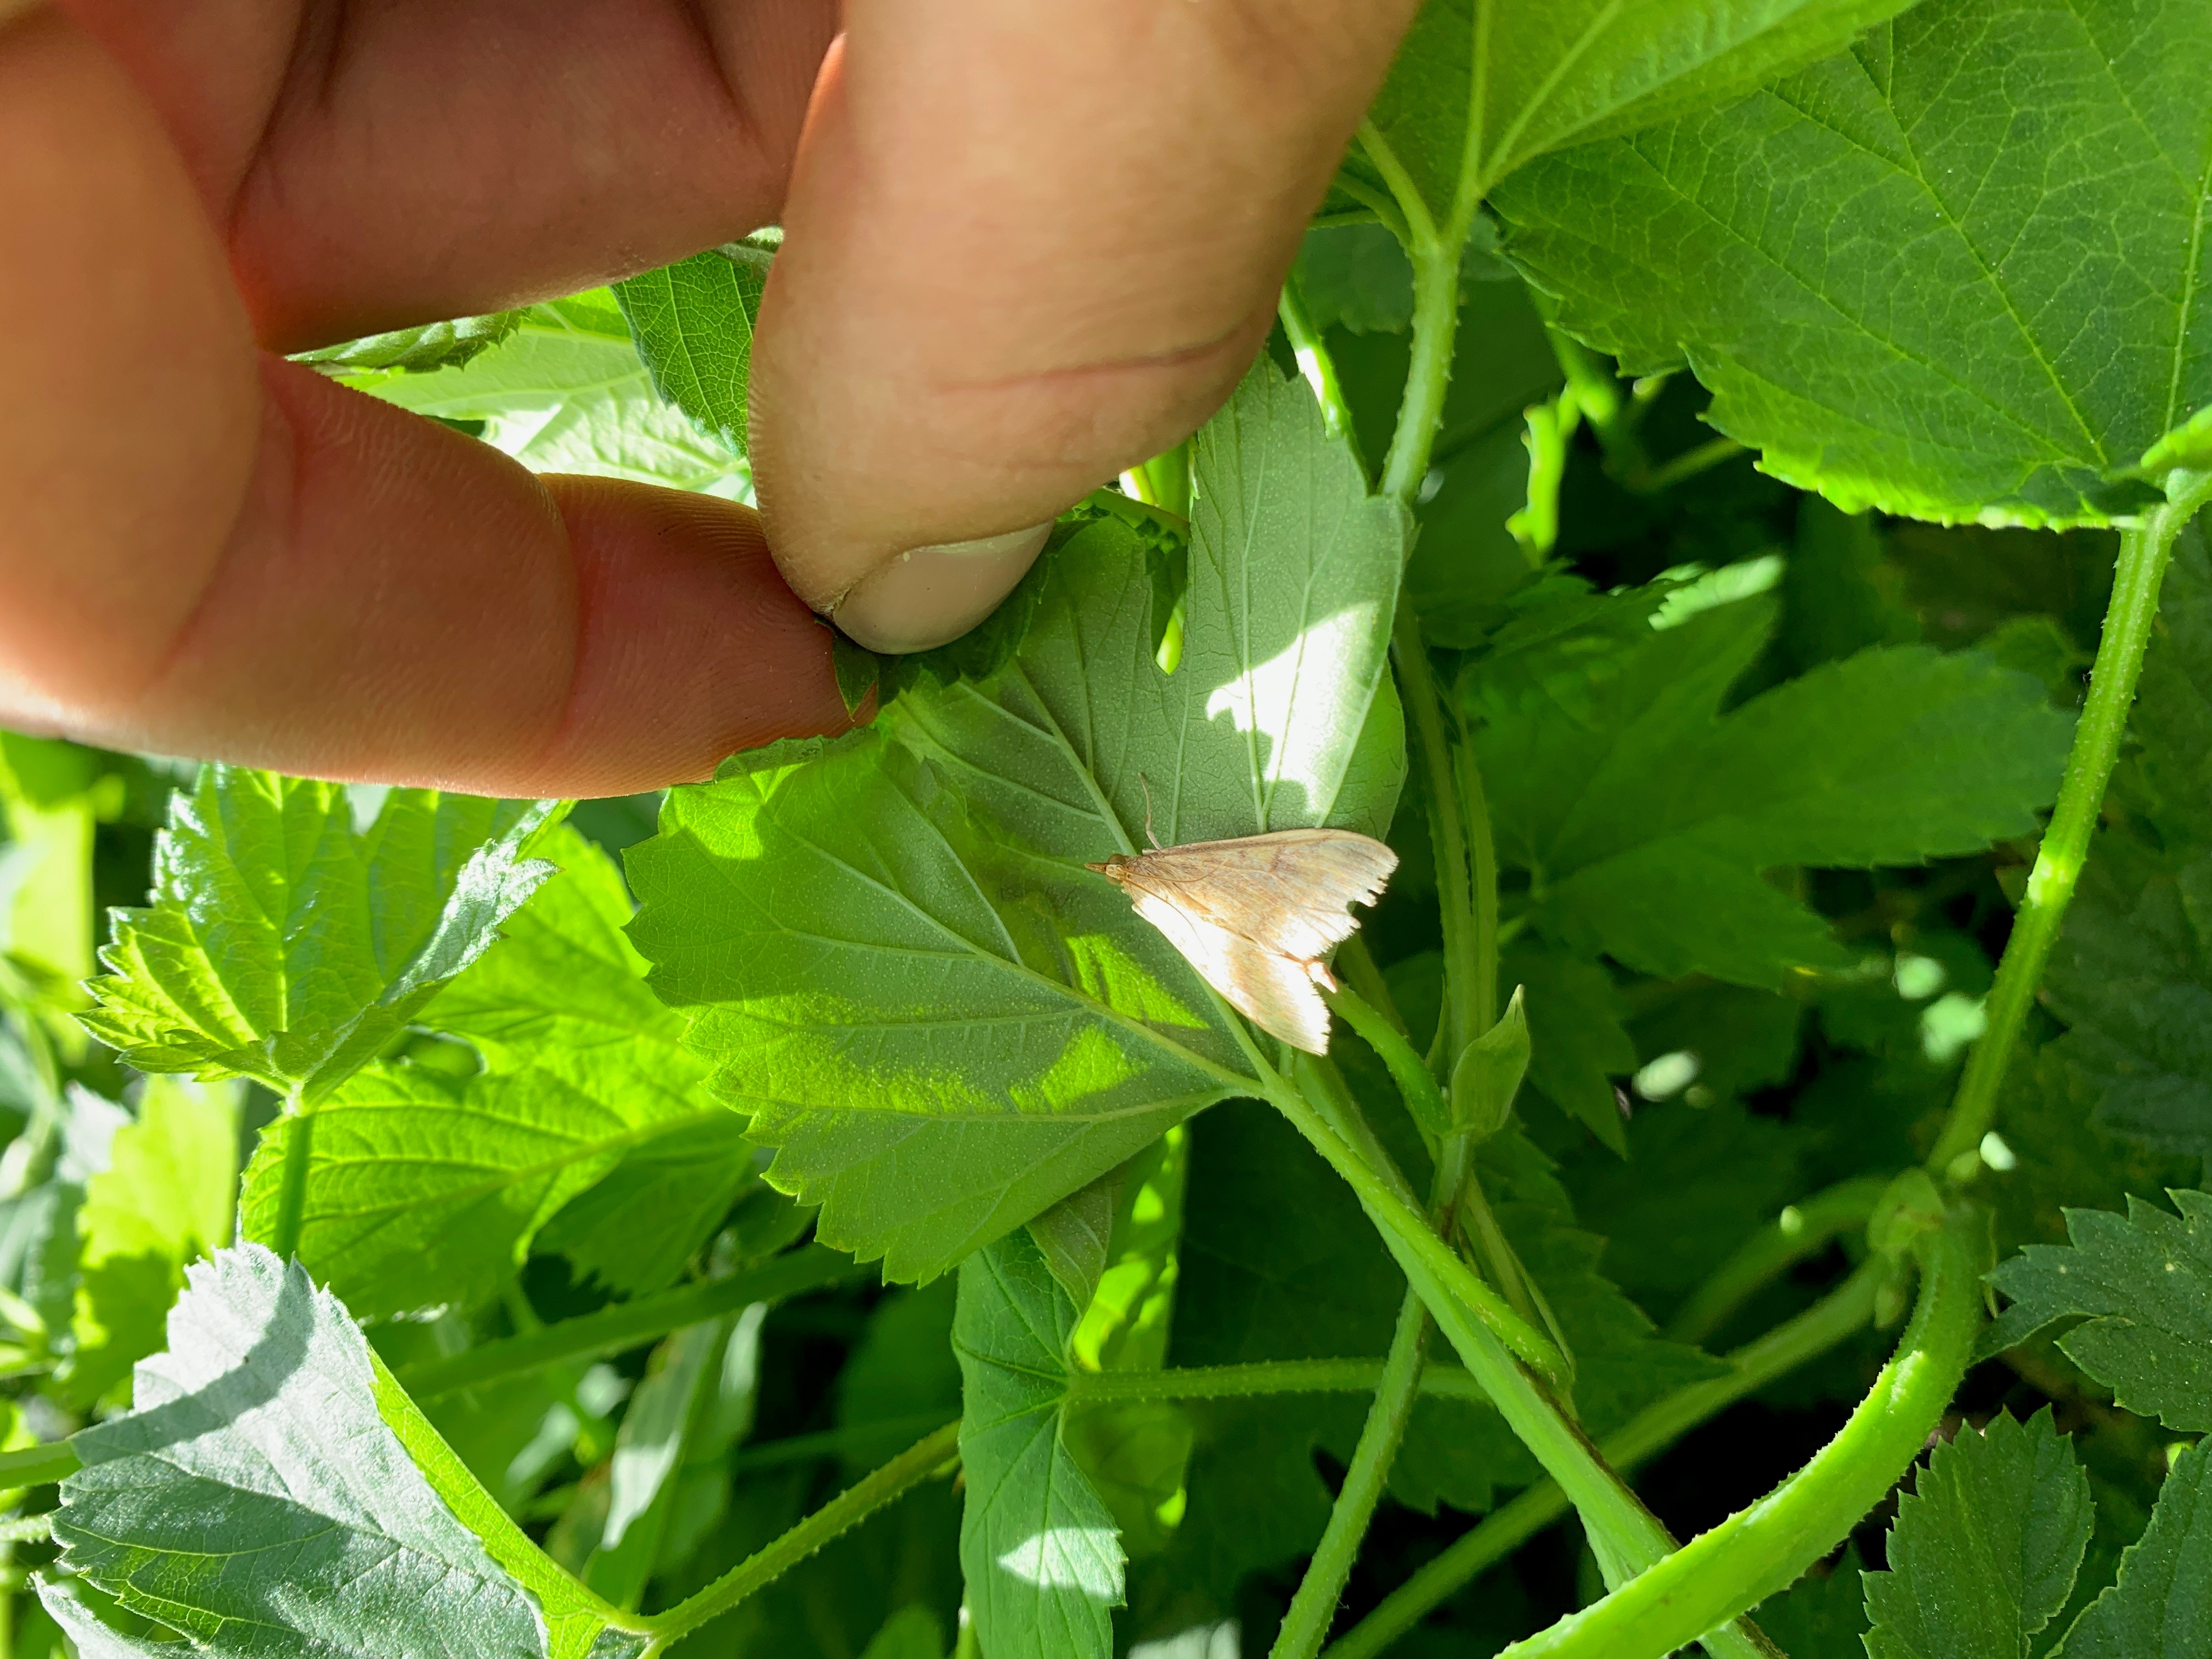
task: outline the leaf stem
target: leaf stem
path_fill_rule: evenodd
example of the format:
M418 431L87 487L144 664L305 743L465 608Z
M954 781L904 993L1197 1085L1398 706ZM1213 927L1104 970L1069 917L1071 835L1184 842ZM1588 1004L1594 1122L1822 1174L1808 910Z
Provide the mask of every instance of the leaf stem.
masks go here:
M1672 1548L1672 1540L1508 1348L1504 1338L1512 1336L1515 1348L1554 1371L1559 1362L1553 1346L1509 1310L1425 1222L1403 1190L1402 1176L1393 1184L1360 1158L1300 1093L1271 1073L1266 1082L1270 1099L1352 1187L1400 1267L1467 1366L1516 1434L1569 1494L1583 1517L1609 1583L1618 1583L1660 1559Z
M1728 1375L1692 1384L1645 1408L1601 1444L1605 1457L1617 1468L1632 1468L1765 1384L1826 1352L1867 1327L1887 1266L1880 1261L1865 1264L1820 1303L1727 1357L1733 1368ZM1570 1504L1556 1483L1547 1480L1524 1491L1430 1561L1328 1651L1324 1659L1375 1659L1456 1590L1566 1515Z
M1887 1492L1922 1450L1963 1377L1982 1319L1982 1294L1976 1267L1977 1212L1960 1205L1917 1245L1923 1279L1913 1317L1895 1354L1842 1430L1812 1461L1771 1492L1583 1610L1504 1650L1499 1659L1662 1659L1786 1588L1841 1540Z
M283 1109L294 1121L286 1141L276 1213L269 1245L280 1260L289 1260L296 1255L302 1230L315 1121L313 1109L305 1101L302 1090L295 1087L288 1097Z
M1382 1384L1388 1358L1264 1362L1208 1367L1168 1367L1158 1370L1074 1374L1069 1392L1071 1400L1082 1403L1225 1399L1297 1393L1372 1393ZM1421 1372L1418 1392L1431 1396L1486 1403L1490 1396L1463 1367L1427 1364Z
M82 1462L69 1440L64 1439L0 1454L0 1491L16 1491L61 1481L82 1468Z
M657 1656L688 1634L725 1613L957 1456L958 1424L955 1422L936 1431L844 1492L698 1593L674 1607L641 1622L653 1637L645 1654Z
M536 1332L496 1340L450 1357L411 1364L394 1375L417 1402L526 1375L556 1361L592 1357L640 1346L678 1329L738 1310L754 1303L775 1301L860 1275L868 1269L841 1253L817 1244L775 1257L757 1268L618 1304L592 1314L550 1324Z
M1938 1179L1978 1147L1993 1124L2001 1087L2040 977L2079 880L2121 744L2156 614L2160 592L2174 539L2193 515L2212 500L2212 473L2178 471L2168 478L2168 501L2122 533L2114 584L2084 706L2051 820L2046 828L1989 997L1987 1029L1969 1057L1947 1125L1927 1163Z
M1760 1228L1715 1270L1676 1310L1665 1331L1669 1339L1700 1345L1749 1298L1799 1261L1814 1255L1839 1236L1863 1228L1890 1182L1886 1176L1863 1176L1849 1179L1783 1211L1779 1219Z
M1356 428L1332 356L1305 301L1295 269L1285 277L1279 301L1279 317L1300 370L1313 391L1322 411L1326 436L1347 444L1364 477L1368 476L1367 463L1361 453Z
M1450 1109L1435 1079L1407 1039L1377 1010L1347 983L1326 995L1328 1005L1384 1062L1414 1122L1429 1134L1441 1136L1450 1132Z
M1270 1659L1314 1659L1328 1635L1360 1545L1388 1483L1390 1467L1401 1443L1419 1389L1428 1326L1427 1313L1417 1294L1409 1289L1401 1304L1392 1341L1371 1405L1322 1536L1294 1594L1271 1650Z

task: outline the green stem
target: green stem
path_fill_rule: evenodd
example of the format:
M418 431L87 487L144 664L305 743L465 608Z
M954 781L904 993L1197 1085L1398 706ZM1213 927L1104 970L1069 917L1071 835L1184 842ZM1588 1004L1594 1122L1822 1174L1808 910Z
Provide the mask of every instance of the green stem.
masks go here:
M1415 302L1411 363L1390 448L1385 460L1380 492L1411 508L1426 475L1446 398L1457 321L1459 246L1423 240L1418 233L1409 250L1413 264Z
M1399 1182L1395 1187L1354 1152L1304 1097L1272 1074L1266 1081L1271 1100L1352 1186L1398 1264L1474 1376L1522 1441L1566 1491L1583 1518L1610 1583L1650 1566L1673 1547L1667 1533L1572 1425L1501 1339L1510 1333L1523 1352L1559 1364L1553 1346L1502 1304L1419 1214Z
M1676 1341L1699 1345L1750 1298L1798 1262L1819 1252L1837 1237L1863 1228L1889 1183L1887 1176L1867 1176L1850 1178L1785 1210L1776 1222L1760 1228L1711 1274L1676 1310L1665 1334Z
M0 1491L15 1491L60 1481L78 1470L82 1463L69 1441L63 1440L0 1454Z
M1442 1136L1451 1133L1452 1115L1443 1093L1423 1060L1395 1026L1346 983L1325 997L1333 1012L1340 1015L1383 1061L1415 1123L1431 1135Z
M1373 1393L1382 1384L1387 1359L1332 1359L1268 1362L1207 1367L1169 1367L1157 1370L1076 1374L1070 1385L1069 1398L1078 1403L1206 1400L1304 1393ZM1418 1391L1424 1395L1480 1403L1488 1401L1488 1393L1461 1366L1429 1364L1421 1370Z
M1867 1327L1887 1264L1868 1263L1816 1305L1727 1357L1733 1369L1725 1376L1690 1385L1646 1408L1602 1443L1603 1455L1617 1468L1632 1468L1738 1401L1838 1346ZM1566 1514L1570 1505L1558 1486L1548 1480L1522 1492L1420 1569L1327 1652L1324 1659L1375 1659L1440 1603Z
M1496 1291L1476 1276L1418 1208L1411 1189L1370 1136L1361 1145L1348 1138L1316 1104L1269 1067L1261 1081L1268 1097L1351 1186L1392 1254L1449 1334L1452 1321L1477 1327L1500 1356L1509 1351L1550 1376L1563 1371L1564 1361L1549 1340L1514 1312ZM1439 1300L1449 1305L1449 1320ZM1480 1379L1483 1373L1469 1362Z
M1338 948L1334 965L1347 986L1358 993L1401 1034L1407 1032L1407 1022L1396 1004L1385 977L1375 963L1364 939L1356 933Z
M755 1303L775 1301L859 1276L869 1269L826 1246L811 1245L744 1272L621 1303L593 1314L554 1323L537 1332L497 1340L447 1358L414 1364L396 1372L397 1380L417 1402L528 1374L556 1361L597 1356L639 1346L686 1326L731 1313Z
M899 1456L874 1471L700 1592L672 1608L642 1621L653 1638L646 1654L657 1656L695 1630L722 1614L957 1456L958 1423L954 1422L930 1434Z
M1624 481L1630 489L1640 494L1656 495L1745 453L1745 445L1727 437L1717 437Z
M830 1458L877 1453L880 1443L898 1443L918 1431L934 1431L945 1426L942 1411L902 1416L892 1419L856 1422L834 1430L779 1438L739 1448L729 1459L727 1468L732 1478L764 1469Z
M302 1230L316 1116L296 1089L285 1102L284 1110L294 1121L286 1142L276 1214L269 1246L280 1259L289 1260L296 1255Z
M1462 725L1455 752L1466 844L1469 859L1473 923L1474 986L1470 1000L1475 1036L1487 1030L1498 1016L1499 991L1498 880L1497 855L1484 784L1478 763Z
M1334 360L1307 306L1295 270L1286 276L1279 301L1279 316L1299 369L1313 390L1322 411L1325 434L1348 444L1364 476L1368 468L1360 453L1357 432Z
M1921 1243L1923 1285L1912 1320L1894 1356L1843 1429L1812 1461L1771 1493L1717 1526L1592 1605L1504 1650L1499 1659L1662 1659L1788 1587L1838 1542L1883 1498L1923 1448L1964 1376L1982 1320L1982 1295L1976 1267L1976 1215L1962 1206Z
M2174 539L2191 518L2212 499L2212 473L2178 472L2168 480L2168 501L2122 534L2113 587L2088 690L2058 794L1987 1000L1988 1027L1969 1057L1947 1125L1927 1163L1930 1172L1943 1179L1954 1162L1976 1152L1994 1122L1999 1091L2038 984L2078 881L2126 726Z
M1415 757L1421 769L1434 852L1445 967L1443 1069L1446 1074L1482 1028L1474 999L1484 977L1478 951L1474 904L1461 796L1443 710L1415 611L1410 602L1401 598L1394 626L1393 651Z
M1402 1301L1392 1342L1372 1403L1323 1534L1297 1587L1271 1651L1270 1659L1313 1659L1328 1637L1361 1542L1388 1484L1389 1472L1404 1437L1422 1370L1428 1322L1421 1300L1410 1289Z

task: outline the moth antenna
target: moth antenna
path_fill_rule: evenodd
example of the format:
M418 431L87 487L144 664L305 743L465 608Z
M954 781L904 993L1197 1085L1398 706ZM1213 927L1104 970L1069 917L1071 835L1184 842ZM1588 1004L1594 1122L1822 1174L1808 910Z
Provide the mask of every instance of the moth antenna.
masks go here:
M1161 850L1152 827L1152 805L1150 794L1148 780L1140 770L1139 776L1140 785L1143 788L1146 805L1145 830L1147 840L1153 850Z

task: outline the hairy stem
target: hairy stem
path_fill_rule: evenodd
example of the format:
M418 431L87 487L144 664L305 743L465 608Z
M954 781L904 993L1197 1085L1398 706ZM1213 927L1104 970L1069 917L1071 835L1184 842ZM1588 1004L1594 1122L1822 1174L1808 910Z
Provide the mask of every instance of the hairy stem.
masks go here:
M1890 1182L1885 1176L1852 1177L1784 1210L1776 1222L1761 1228L1717 1268L1676 1310L1665 1332L1674 1341L1701 1343L1750 1298L1798 1262L1815 1254L1839 1236L1863 1228Z
M1414 1122L1429 1133L1440 1136L1449 1131L1451 1113L1432 1074L1404 1035L1347 983L1326 996L1330 1008L1347 1023L1385 1064Z
M1987 1001L1988 1028L1970 1055L1948 1122L1929 1160L1929 1171L1943 1178L1953 1163L1976 1151L1994 1122L1998 1095L2039 979L2075 889L2123 738L2157 610L2160 592L2174 539L2193 515L2212 500L2212 473L2177 472L2168 483L2169 501L2122 534L2113 587L2087 696L2058 793Z
M1690 1385L1644 1409L1601 1443L1602 1454L1616 1468L1632 1468L1769 1382L1826 1352L1867 1326L1887 1265L1874 1261L1864 1266L1816 1305L1727 1357L1733 1368L1729 1375ZM1325 1659L1375 1659L1437 1605L1569 1512L1568 1500L1555 1483L1547 1480L1521 1493L1419 1570L1326 1653Z
M1504 1651L1500 1659L1662 1659L1786 1588L1840 1540L1887 1492L1922 1450L1962 1379L1982 1318L1982 1296L1976 1267L1975 1215L1962 1206L1920 1245L1923 1284L1913 1317L1894 1356L1842 1430L1813 1460L1782 1486L1593 1604Z
M646 1653L658 1656L688 1634L725 1613L957 1456L957 1422L931 1433L896 1459L877 1469L692 1597L642 1622L653 1637Z
M447 1358L410 1364L395 1374L410 1397L420 1401L528 1374L556 1361L599 1356L653 1341L677 1329L738 1310L756 1302L775 1301L859 1276L869 1270L823 1245L810 1245L747 1271L616 1304L593 1314L551 1324L534 1332L488 1343Z
M1387 1486L1389 1470L1404 1436L1422 1371L1428 1321L1420 1298L1409 1290L1401 1304L1392 1342L1372 1403L1328 1523L1279 1628L1269 1659L1313 1659L1327 1638L1363 1538Z

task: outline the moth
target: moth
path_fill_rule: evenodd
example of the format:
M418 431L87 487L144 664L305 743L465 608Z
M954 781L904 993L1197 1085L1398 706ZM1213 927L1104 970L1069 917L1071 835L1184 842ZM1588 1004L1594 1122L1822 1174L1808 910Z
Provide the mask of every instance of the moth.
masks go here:
M1272 1035L1310 1054L1327 1052L1330 1015L1316 988L1337 988L1323 957L1359 925L1347 907L1377 900L1399 860L1394 851L1377 840L1348 830L1321 827L1155 848L1087 865L1128 893L1137 914L1157 927L1202 976L1236 1008Z

